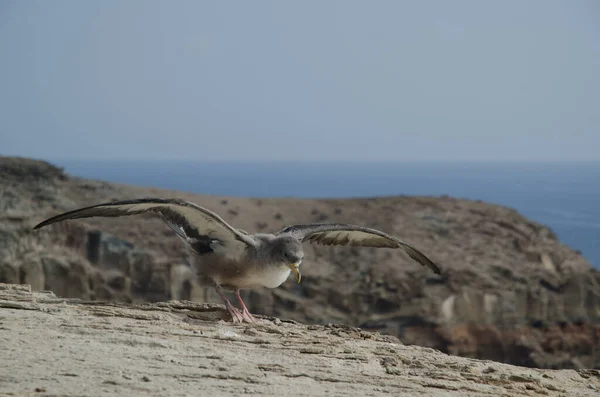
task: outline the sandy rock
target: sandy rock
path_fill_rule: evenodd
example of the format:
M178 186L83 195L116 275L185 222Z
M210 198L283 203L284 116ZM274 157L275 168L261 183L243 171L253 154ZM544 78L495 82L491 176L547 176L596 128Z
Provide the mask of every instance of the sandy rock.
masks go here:
M58 298L50 292L31 292L30 287L0 284L0 338L3 348L3 364L0 368L0 395L115 396L213 395L218 396L252 394L267 396L365 395L450 396L514 396L561 395L596 396L600 387L600 373L596 370L537 370L485 361L449 356L433 349L403 345L395 338L344 325L308 326L271 317L260 317L256 325L236 325L223 321L226 313L223 306L179 301L137 305L104 304Z

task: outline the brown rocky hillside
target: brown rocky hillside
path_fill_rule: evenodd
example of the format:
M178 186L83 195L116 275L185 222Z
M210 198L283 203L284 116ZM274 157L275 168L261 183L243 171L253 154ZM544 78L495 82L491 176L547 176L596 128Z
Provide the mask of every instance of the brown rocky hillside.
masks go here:
M307 246L300 286L291 279L278 289L246 291L246 299L252 312L312 324L343 323L398 337L404 343L431 347L446 353L533 367L558 368L600 368L600 274L575 251L561 244L551 230L501 206L447 197L382 197L367 199L307 200L293 199L258 199L207 196L140 187L126 186L72 177L44 161L0 157L0 282L30 284L34 290L50 290L60 297L129 302L162 301L173 299L219 302L214 292L197 288L190 279L180 242L160 220L146 217L73 221L35 231L30 228L48 216L87 205L119 199L156 196L188 199L217 212L235 226L248 231L276 231L285 224L334 221L354 223L381 229L423 249L443 270L439 277L394 250Z

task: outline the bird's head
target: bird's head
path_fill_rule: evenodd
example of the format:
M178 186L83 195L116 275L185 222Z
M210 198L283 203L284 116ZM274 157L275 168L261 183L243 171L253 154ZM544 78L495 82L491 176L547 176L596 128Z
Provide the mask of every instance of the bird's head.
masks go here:
M301 242L295 238L287 236L283 236L277 238L272 241L273 247L272 255L276 262L283 267L289 267L289 268L296 278L298 283L300 283L301 275L299 271L299 267L304 257L304 254Z

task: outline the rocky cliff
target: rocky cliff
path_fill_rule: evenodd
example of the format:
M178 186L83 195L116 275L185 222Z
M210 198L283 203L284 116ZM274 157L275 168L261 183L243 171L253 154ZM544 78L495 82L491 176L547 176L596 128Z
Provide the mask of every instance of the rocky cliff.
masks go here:
M340 221L371 226L396 235L423 250L442 267L442 276L435 275L393 250L307 246L301 285L289 281L276 290L247 291L245 298L253 312L312 324L343 323L398 337L402 342L434 348L446 353L534 367L559 368L591 368L600 366L600 325L600 275L578 253L561 244L547 227L530 221L510 208L448 197L386 197L339 200L258 199L207 196L120 185L71 177L46 162L15 158L0 158L0 282L30 284L36 290L50 290L62 297L133 302L189 299L199 302L220 302L213 291L198 289L191 278L180 243L160 220L141 216L128 218L72 221L33 232L30 227L49 216L82 206L111 200L152 196L185 198L218 212L235 226L250 231L274 231L289 223Z
M245 394L268 396L316 396L321 395L354 396L402 395L411 396L597 396L600 385L600 370L550 370L530 369L493 362L450 356L430 348L403 345L395 338L344 325L304 325L271 317L260 317L257 324L234 325L221 320L227 316L223 306L182 301L147 304L102 304L72 299L61 299L48 292L31 292L29 286L0 284L0 339L2 343L2 364L0 368L0 395L7 396L167 396L184 395L239 396Z

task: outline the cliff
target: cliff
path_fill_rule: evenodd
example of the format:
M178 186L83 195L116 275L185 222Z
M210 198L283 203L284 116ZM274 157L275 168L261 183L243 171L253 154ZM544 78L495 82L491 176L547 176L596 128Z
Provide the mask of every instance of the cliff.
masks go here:
M396 251L381 249L306 247L302 284L288 282L278 289L247 291L245 298L253 312L311 324L343 323L397 337L404 343L430 347L451 354L533 367L558 368L599 368L600 325L600 274L576 252L560 243L550 229L525 218L512 209L485 203L448 197L385 197L337 200L259 199L206 196L114 184L71 177L46 162L15 158L0 158L0 282L31 284L34 290L50 290L62 297L139 303L183 299L199 302L220 302L213 291L194 286L179 241L160 220L141 216L115 219L90 219L60 224L34 232L31 226L56 213L111 200L152 196L185 198L218 212L235 226L250 231L276 231L285 224L329 221L348 222L379 228L419 247L443 268L442 276L436 276Z
M0 284L0 318L3 364L0 368L0 394L10 396L116 396L213 395L217 396L251 394L267 396L363 395L452 396L535 396L597 396L600 385L600 370L548 370L530 369L492 362L449 356L433 349L403 345L395 338L343 325L310 326L270 317L261 317L257 325L235 325L221 320L225 317L224 306L189 302L168 302L149 304L104 304L73 299L61 299L49 292L31 292L29 286Z

